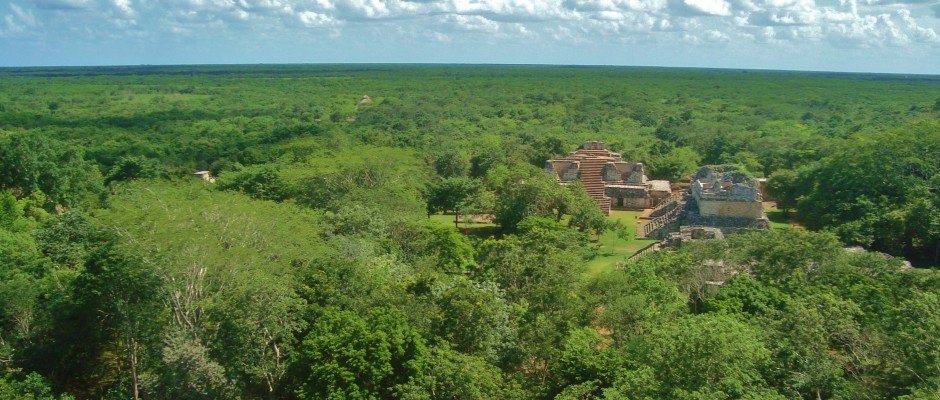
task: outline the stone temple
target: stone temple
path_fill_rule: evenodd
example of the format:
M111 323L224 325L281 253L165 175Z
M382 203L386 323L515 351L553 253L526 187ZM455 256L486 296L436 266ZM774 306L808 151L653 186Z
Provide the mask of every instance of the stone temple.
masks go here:
M702 166L692 177L691 194L694 199L695 211L688 214L689 224L720 227L726 230L739 229L769 229L769 223L763 210L762 204L763 198L759 181L753 178L733 165Z
M565 157L546 161L545 171L553 175L563 184L580 181L589 195L597 201L604 214L609 214L610 209L641 209L652 208L671 196L671 186L669 181L657 180L648 180L642 163L623 161L621 155L607 150L603 142L591 141L583 144L581 148Z

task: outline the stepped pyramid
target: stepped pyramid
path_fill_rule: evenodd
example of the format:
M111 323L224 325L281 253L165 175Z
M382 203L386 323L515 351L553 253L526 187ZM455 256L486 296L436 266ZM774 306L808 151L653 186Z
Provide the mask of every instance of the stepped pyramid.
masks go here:
M605 183L603 177L603 169L608 162L622 161L620 154L609 152L603 142L591 141L584 144L581 149L571 153L566 157L554 160L548 160L545 167L546 171L555 175L558 180L563 183L580 180L588 194L597 201L601 210L605 215L609 215L611 207L611 199L605 195Z

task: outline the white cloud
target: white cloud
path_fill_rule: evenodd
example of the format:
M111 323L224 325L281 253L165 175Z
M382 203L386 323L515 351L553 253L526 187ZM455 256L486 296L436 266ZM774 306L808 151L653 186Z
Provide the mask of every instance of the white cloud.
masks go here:
M500 27L499 23L478 15L467 15L449 14L441 17L444 24L451 26L457 30L495 33L499 31Z
M906 9L897 10L897 13L903 24L903 26L909 36L913 41L920 42L938 42L938 34L931 28L927 28L921 27L911 15L910 11Z
M127 16L131 16L134 15L134 10L131 4L131 0L112 0L112 5L122 13Z
M23 8L14 3L10 3L10 14L5 15L0 26L0 37L8 36L26 31L28 29L37 27L41 25L31 11Z
M727 16L731 15L731 5L727 1L721 0L683 0L685 5L701 13L719 16Z
M311 11L303 11L296 14L302 24L307 27L329 27L337 25L338 21L327 15Z

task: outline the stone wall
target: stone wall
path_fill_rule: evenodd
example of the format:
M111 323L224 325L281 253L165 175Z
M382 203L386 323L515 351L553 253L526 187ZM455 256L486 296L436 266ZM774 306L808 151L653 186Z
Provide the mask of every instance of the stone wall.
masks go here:
M720 201L697 200L699 213L703 216L730 217L745 218L760 218L764 216L761 202L749 201Z
M605 195L612 198L648 198L648 192L645 187L637 186L605 186Z
M725 235L732 234L749 232L749 231L770 229L769 221L765 218L748 218L732 217L704 216L696 212L689 212L686 216L685 225L693 225L715 227L720 228Z

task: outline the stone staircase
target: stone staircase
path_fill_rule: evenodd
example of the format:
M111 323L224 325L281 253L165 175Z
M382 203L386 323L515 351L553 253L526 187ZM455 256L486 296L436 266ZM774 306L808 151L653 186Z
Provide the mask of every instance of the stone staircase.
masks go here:
M585 158L580 161L579 174L579 178L583 186L588 194L597 201L602 211L605 215L609 215L611 206L610 198L605 196L605 188L601 173L608 160L608 157L600 157L607 154L605 150L589 150L593 153L596 152L598 156Z
M637 231L637 238L641 239L656 238L660 230L667 227L683 216L686 206L687 199L685 195L673 195L654 209L649 215L656 216L649 222Z

